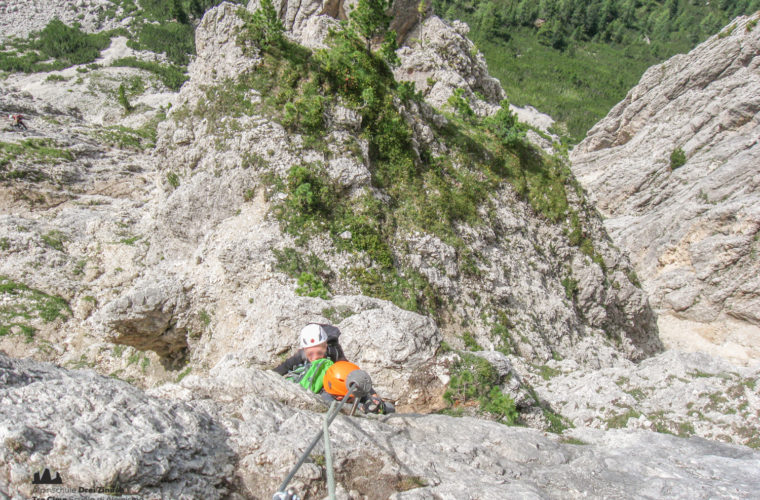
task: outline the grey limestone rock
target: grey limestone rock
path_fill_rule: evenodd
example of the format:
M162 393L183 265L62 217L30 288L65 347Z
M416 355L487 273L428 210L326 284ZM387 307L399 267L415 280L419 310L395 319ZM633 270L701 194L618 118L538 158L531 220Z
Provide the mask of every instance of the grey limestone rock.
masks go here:
M527 380L533 384L541 398L547 401L556 411L570 419L576 427L646 429L686 436L696 435L708 439L741 443L757 448L760 444L760 397L757 390L760 379L760 366L749 368L738 367L704 353L687 353L670 350L634 365L624 359L596 371L582 372L574 370L572 361L551 362L542 377L528 375Z
M106 305L100 313L104 321L115 333L110 340L115 343L132 346L141 351L150 350L155 352L169 363L185 357L187 346L187 331L181 320L189 305L188 296L191 287L184 287L172 277L167 277L162 280L142 280L137 282L132 290Z
M58 472L65 480L63 487L106 488L121 487L126 492L176 498L221 498L229 494L235 465L235 455L228 445L226 431L208 415L183 403L153 398L124 382L97 375L91 371L67 371L55 366L10 358L0 353L0 416L0 491L14 498L32 497L32 475L47 467Z
M427 102L437 108L448 106L448 99L456 88L464 89L474 111L479 114L491 114L498 108L498 104L505 94L498 81L489 75L485 59L466 36L469 31L467 24L456 21L449 25L436 16L431 16L411 31L404 46L397 52L402 63L393 71L399 81L410 81L414 83L417 90L423 93ZM476 96L476 92L482 97Z
M605 225L617 244L627 250L654 307L683 319L718 325L734 318L755 326L760 325L759 247L760 213L757 166L760 159L759 93L760 35L756 16L739 18L686 55L679 55L646 71L637 86L595 126L571 154L572 169L606 218ZM672 169L670 155L679 148L685 154L686 164Z

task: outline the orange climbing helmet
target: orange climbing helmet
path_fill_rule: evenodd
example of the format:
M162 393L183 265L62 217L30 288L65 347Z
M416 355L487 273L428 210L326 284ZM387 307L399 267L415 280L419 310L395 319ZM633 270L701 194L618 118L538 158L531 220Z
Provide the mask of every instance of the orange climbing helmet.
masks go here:
M336 397L341 398L348 393L348 389L346 385L346 381L349 374L354 371L360 369L356 364L346 361L338 361L328 368L324 375L323 384L324 390L331 395Z

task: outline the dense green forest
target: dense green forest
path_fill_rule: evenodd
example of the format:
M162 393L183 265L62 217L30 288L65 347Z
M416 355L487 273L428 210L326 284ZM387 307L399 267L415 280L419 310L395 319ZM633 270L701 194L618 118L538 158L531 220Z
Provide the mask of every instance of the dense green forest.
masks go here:
M648 67L679 53L686 52L725 26L736 16L752 14L760 9L760 0L432 0L436 13L449 20L459 19L467 22L471 29L470 35L487 59L491 73L501 81L512 103L519 105L531 105L553 116L558 122L557 132L574 143L582 139L589 128L621 100Z

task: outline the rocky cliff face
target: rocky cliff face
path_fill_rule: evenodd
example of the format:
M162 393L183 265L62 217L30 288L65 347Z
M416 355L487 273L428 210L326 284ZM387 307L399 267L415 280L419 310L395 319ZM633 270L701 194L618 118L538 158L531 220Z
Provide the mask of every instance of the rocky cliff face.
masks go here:
M760 258L760 203L758 165L760 158L759 94L760 35L756 16L737 18L733 23L686 55L679 55L648 70L641 80L571 154L573 170L606 218L605 225L618 245L628 251L653 305L664 314L659 324L669 341L681 345L712 342L726 356L738 360L757 359L760 334ZM697 332L696 339L685 341L677 333L685 329Z
M96 375L91 371L70 371L37 362L14 360L0 354L0 396L5 403L0 409L0 472L0 491L12 498L33 496L32 474L46 467L60 473L65 486L91 488L106 486L149 498L269 498L321 425L323 406L317 399L273 373L249 367L247 360L234 356L227 357L206 377L188 376L179 384L167 384L146 394L122 382ZM456 419L441 415L398 414L380 418L338 417L330 428L339 498L502 498L507 495L553 498L621 497L688 498L710 497L747 498L757 492L760 454L739 446L641 431L600 431L576 429L563 440L553 435L471 418ZM321 444L291 483L301 495L318 499L326 494Z
M1 490L9 496L30 495L30 476L45 465L84 485L119 485L151 496L262 497L271 494L319 424L323 405L267 370L292 350L299 329L310 320L339 325L346 354L371 374L377 390L404 412L429 412L445 407L441 396L463 359L485 361L491 385L515 399L524 424L566 432L564 440L581 439L588 447L566 444L531 429L516 429L479 419L420 414L336 421L339 480L351 498L460 497L478 485L472 496L502 498L506 487L519 494L566 497L569 483L576 495L666 495L666 491L722 491L723 485L699 479L718 475L734 483L738 497L755 488L753 476L736 472L754 467L758 457L745 448L666 437L638 430L651 428L753 445L758 428L757 369L726 376L728 367L671 353L651 357L639 371L633 363L661 351L653 314L625 256L607 238L602 223L563 164L527 144L511 154L487 142L489 135L452 109L449 99L458 88L476 117L493 116L503 95L460 24L449 26L434 17L408 24L395 78L413 83L406 96L384 91L382 113L369 114L371 94L352 101L350 73L336 85L314 69L330 31L351 7L341 2L276 2L290 44L276 58L248 36L248 15L227 2L207 12L196 31L197 56L189 67L190 80L175 94L144 70L110 67L114 57L152 58L115 39L96 65L31 75L9 74L0 83L0 107L29 116L30 132L0 131L0 301L0 348L13 357L52 361L73 371L0 356L3 406ZM393 153L423 174L409 182L401 169L388 179L383 147L373 133L405 145ZM298 478L301 493L324 494L323 467L311 462ZM669 461L682 446L695 457L718 455L725 464L673 465ZM693 390L671 409L671 375ZM645 464L652 461L684 483L654 479ZM591 385L602 394L584 404L566 397ZM131 113L117 102L118 86L127 81L130 89ZM148 388L148 392L79 369L86 368ZM451 411L495 419L466 403ZM47 405L71 389L55 415ZM690 428L693 407L708 419ZM630 476L630 454L641 460ZM652 374L668 372L665 379L647 382ZM587 467L604 473L590 479Z

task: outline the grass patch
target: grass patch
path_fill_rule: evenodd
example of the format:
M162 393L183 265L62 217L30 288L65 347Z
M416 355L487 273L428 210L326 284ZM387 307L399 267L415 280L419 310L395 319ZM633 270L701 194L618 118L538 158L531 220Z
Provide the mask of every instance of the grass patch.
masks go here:
M192 369L192 367L187 367L186 369L179 373L176 379L176 383L180 383L183 378L184 378L191 373Z
M139 235L135 235L137 236L132 236L124 238L122 238L119 242L119 243L132 246L143 237Z
M587 445L590 444L582 440L572 437L563 436L560 438L560 442L562 443L576 445Z
M179 176L174 172L168 172L166 175L166 179L169 185L175 189L179 187L180 183Z
M414 489L428 486L428 482L423 478L419 476L402 476L395 481L394 487L394 491L402 492Z
M515 326L513 322L508 317L506 311L497 311L495 320L490 326L490 332L493 338L497 339L497 350L508 356L514 352L515 352L515 342L512 337L511 332Z
M21 283L16 282L5 276L0 276L0 295L3 304L0 308L0 336L7 335L14 332L24 335L29 342L33 337L36 329L31 323L36 320L40 320L44 323L49 323L60 318L65 322L72 313L68 304L63 298L50 295Z
M471 332L465 331L462 335L462 339L464 343L466 349L470 351L481 351L484 349L477 342Z
M629 391L623 391L630 395L637 401L641 401L646 398L646 394L643 390L639 388L636 388Z
M606 420L607 428L612 429L622 428L626 427L628 420L632 418L639 418L642 414L636 410L630 409L622 414L612 416Z
M8 172L5 167L13 162L19 160L23 160L33 164L54 164L66 161L72 161L76 158L71 151L58 148L56 143L51 139L38 139L34 138L24 140L19 143L12 143L0 142L0 180L6 180L14 178L23 178L27 176L33 176L31 172L22 175L18 169ZM40 172L38 178L32 180L41 180L48 177Z
M355 314L355 312L348 308L344 307L337 308L329 307L322 309L321 314L333 324L337 324L341 322L345 319Z
M52 230L41 236L41 238L45 245L56 250L60 251L64 251L64 242L68 240L68 237L62 232L58 230Z
M547 431L557 434L560 434L569 428L574 426L564 417L558 414L552 410L547 408L542 408L543 414L546 419L548 423Z
M539 373L542 378L547 381L556 376L561 374L562 372L547 365L543 365L539 367Z
M205 309L201 309L198 314L198 318L203 325L203 326L206 330L209 327L212 320L211 316Z

